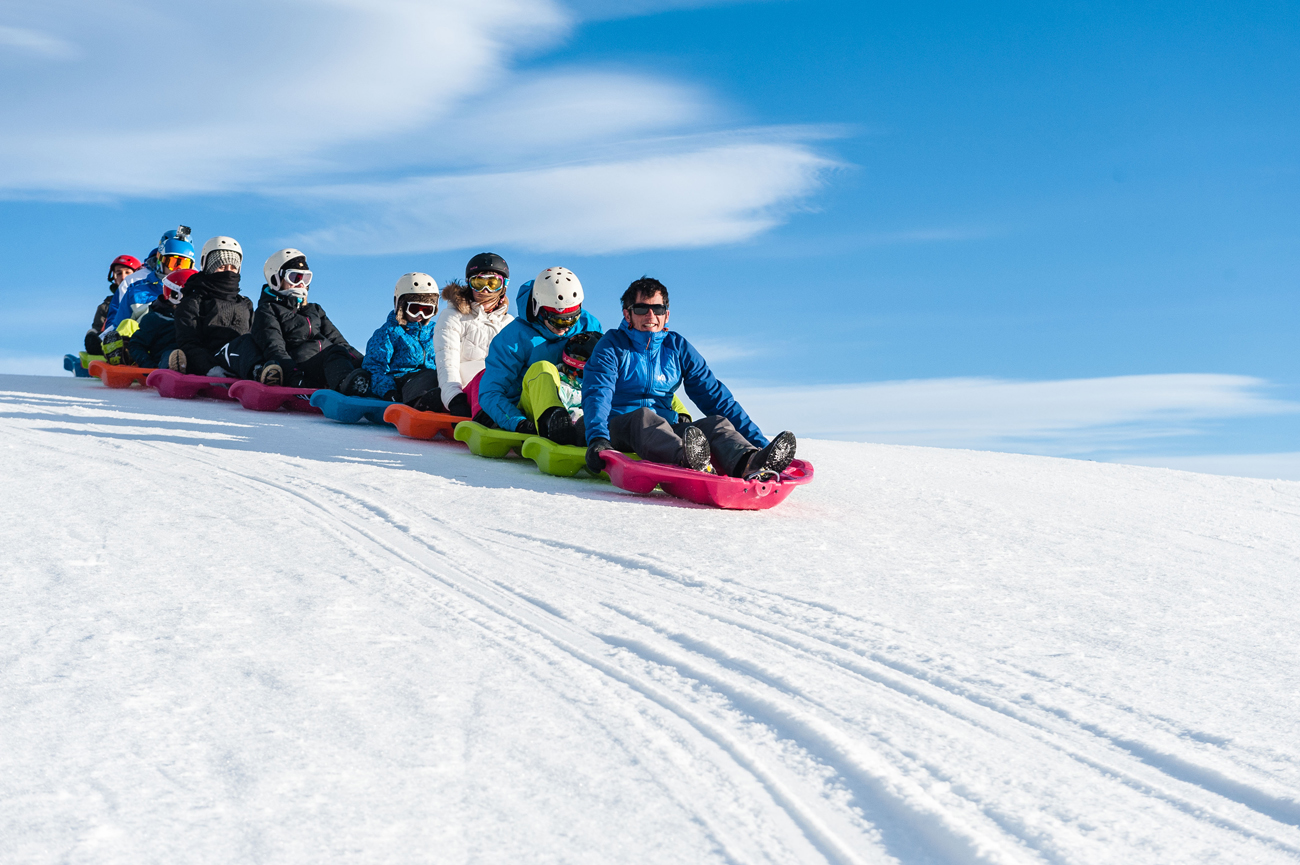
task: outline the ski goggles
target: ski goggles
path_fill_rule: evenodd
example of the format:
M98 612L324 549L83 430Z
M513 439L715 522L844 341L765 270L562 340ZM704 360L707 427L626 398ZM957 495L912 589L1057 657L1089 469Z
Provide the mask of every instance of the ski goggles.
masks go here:
M567 353L562 353L561 360L562 364L575 370L580 376L585 367L586 359L577 358Z
M313 274L310 270L291 270L282 271L281 276L281 281L286 284L293 285L307 286L311 283Z
M170 272L183 269L191 269L193 265L193 259L186 256L175 254L165 255L158 259L160 267L166 272Z
M405 312L408 317L421 320L433 317L437 313L437 308L436 304L432 304L419 302L408 302L405 307Z
M580 305L562 310L549 307L541 307L538 311L538 318L544 322L551 324L560 331L568 330L580 317L582 309Z
M494 273L486 272L469 277L469 283L472 288L477 291L487 291L494 292L499 291L505 288L507 280L499 275Z
M657 304L635 303L629 307L633 314L640 315L646 315L652 312L657 316L662 317L668 312L668 306L665 304Z

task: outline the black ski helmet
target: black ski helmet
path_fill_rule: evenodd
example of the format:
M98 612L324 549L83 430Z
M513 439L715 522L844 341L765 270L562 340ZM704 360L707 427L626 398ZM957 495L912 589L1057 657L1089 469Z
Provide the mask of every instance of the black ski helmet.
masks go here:
M473 256L466 265L465 275L467 279L473 275L485 272L494 272L507 279L509 278L509 269L505 260L497 254L489 252L485 252Z
M563 349L559 366L569 368L580 375L603 334L598 331L585 331L571 337L567 340Z

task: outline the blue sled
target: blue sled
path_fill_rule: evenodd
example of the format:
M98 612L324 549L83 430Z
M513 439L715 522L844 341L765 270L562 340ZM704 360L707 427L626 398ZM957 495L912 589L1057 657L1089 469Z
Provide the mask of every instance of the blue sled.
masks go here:
M90 378L90 373L81 364L80 356L77 354L65 354L63 362L64 370L73 372L76 377L83 377Z
M332 390L321 388L312 394L310 400L311 405L320 409L326 417L341 423L357 423L363 420L376 424L386 424L383 418L384 412L392 403L386 400L347 396Z

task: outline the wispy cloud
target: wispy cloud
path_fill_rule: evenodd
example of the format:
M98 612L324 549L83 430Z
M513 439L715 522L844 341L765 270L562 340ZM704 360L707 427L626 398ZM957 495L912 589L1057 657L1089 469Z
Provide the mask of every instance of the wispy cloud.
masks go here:
M1277 453L1243 454L1217 454L1186 456L1159 456L1121 457L1118 462L1191 471L1201 473L1283 480L1300 481L1300 452L1283 452Z
M540 250L605 253L651 248L704 246L744 239L775 224L783 214L779 206L809 193L829 163L806 150L786 146L743 144L624 162L609 162L509 173L415 178L387 184L319 187L304 194L347 206L351 222L302 237L302 245L358 254L453 249L479 243L515 245ZM461 208L458 203L474 199L493 202L491 207Z
M73 43L37 30L0 25L0 48L22 55L44 59L64 60L76 57L80 53Z
M338 249L357 252L416 251L495 243L580 252L695 246L746 239L782 221L835 162L813 152L809 129L726 130L729 109L689 82L632 69L575 67L524 73L514 63L561 49L583 11L552 0L316 0L233 0L216 16L161 1L11 0L2 16L58 15L62 34L75 42L132 46L138 33L202 31L203 38L186 42L183 73L160 66L156 51L125 48L105 64L97 57L25 68L23 75L0 78L0 196L75 199L239 193L303 195L327 207L307 235ZM638 13L705 3L641 3ZM34 32L8 26L3 32L36 45ZM278 36L293 32L292 50Z
M985 378L954 378L788 388L735 386L736 395L765 430L790 428L815 436L894 443L1021 451L1065 455L1111 452L1150 439L1197 434L1204 422L1230 418L1298 413L1300 404L1269 397L1269 383L1254 377L1211 374L1169 374L1047 381L1013 381Z

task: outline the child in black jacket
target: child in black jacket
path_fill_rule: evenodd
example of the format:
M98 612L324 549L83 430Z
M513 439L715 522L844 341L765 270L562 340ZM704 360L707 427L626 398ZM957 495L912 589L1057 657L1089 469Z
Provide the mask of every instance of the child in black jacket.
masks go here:
M253 378L271 386L326 387L351 395L364 396L369 391L369 375L359 367L364 355L351 346L318 304L305 302L312 275L303 253L295 249L284 249L272 255L263 266L266 279L253 319L251 333L227 347L236 354L240 378Z

